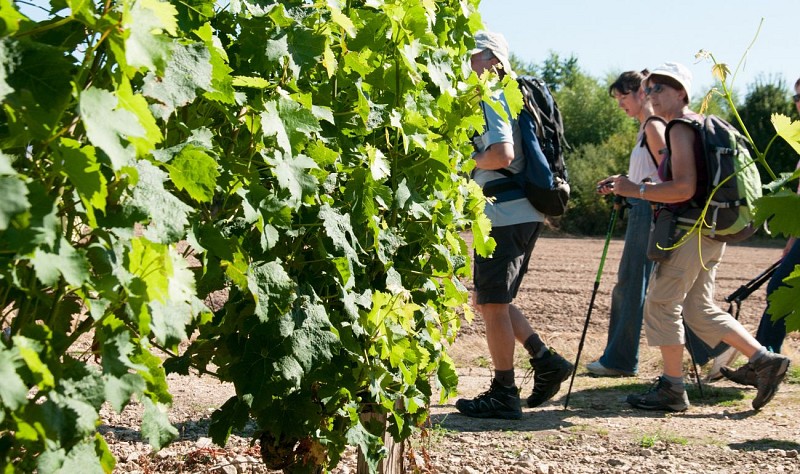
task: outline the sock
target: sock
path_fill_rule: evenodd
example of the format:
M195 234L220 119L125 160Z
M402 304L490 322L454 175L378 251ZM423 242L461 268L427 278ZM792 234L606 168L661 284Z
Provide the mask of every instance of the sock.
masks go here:
M542 341L537 333L533 333L532 335L527 338L523 345L526 350L531 356L533 358L540 358L548 349L546 345Z
M763 346L757 350L749 359L749 363L753 363L754 362L763 356L767 354L767 349Z
M668 381L676 391L684 391L684 381L682 376L677 377L669 376L663 373L662 377Z
M515 377L514 368L507 370L494 370L494 378L498 383L504 387L509 388L515 386Z

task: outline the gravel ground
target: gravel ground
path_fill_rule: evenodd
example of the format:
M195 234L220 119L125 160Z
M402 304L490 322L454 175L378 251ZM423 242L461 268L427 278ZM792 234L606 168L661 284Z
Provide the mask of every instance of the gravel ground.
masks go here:
M660 372L660 355L641 341L640 376L627 378L596 378L587 376L583 366L600 355L604 346L609 302L622 242L614 239L611 244L568 410L563 408L568 382L550 403L525 411L522 421L474 420L458 414L451 403L432 407L430 423L406 447L406 472L469 474L478 473L741 473L800 472L800 416L800 370L789 378L796 383L784 383L774 400L758 413L749 407L756 390L724 382L703 385L703 396L694 385L689 392L692 408L681 414L650 413L632 409L623 402L625 395L645 391ZM232 387L205 377L170 376L170 385L175 398L170 414L182 437L156 454L139 436L140 407L133 403L120 414L106 410L101 431L118 460L116 472L172 472L268 473L260 460L258 446L251 445L252 429L234 434L225 448L213 445L206 435L210 413L234 393ZM602 239L541 238L517 303L549 345L574 361L603 244ZM451 352L459 367L459 392L464 396L473 397L487 388L491 377L481 321L465 326ZM718 275L717 298L723 305L722 299L762 271L780 256L780 243L729 247ZM742 303L740 321L753 331L765 304L763 288ZM350 474L356 471L356 453L350 449L333 473ZM799 365L798 335L791 333L783 351ZM532 382L522 380L528 362L518 354L518 384L527 392Z

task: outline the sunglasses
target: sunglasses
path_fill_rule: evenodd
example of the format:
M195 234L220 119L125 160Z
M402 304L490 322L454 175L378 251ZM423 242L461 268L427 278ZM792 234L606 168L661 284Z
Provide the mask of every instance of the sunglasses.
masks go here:
M793 100L795 103L800 102L800 94L797 94L793 95Z
M664 85L659 83L657 83L652 86L648 86L644 88L645 95L649 96L650 95L654 93L659 93L663 91L667 86Z

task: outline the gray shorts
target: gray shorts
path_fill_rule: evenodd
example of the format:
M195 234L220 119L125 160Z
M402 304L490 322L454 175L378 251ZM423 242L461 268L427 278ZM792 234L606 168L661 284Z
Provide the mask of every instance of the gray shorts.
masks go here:
M492 256L488 258L481 257L475 254L474 261L474 283L477 300L476 304L510 304L516 296L529 263L532 252L541 230L543 224L539 222L532 222L493 228L490 235L496 240L496 247Z

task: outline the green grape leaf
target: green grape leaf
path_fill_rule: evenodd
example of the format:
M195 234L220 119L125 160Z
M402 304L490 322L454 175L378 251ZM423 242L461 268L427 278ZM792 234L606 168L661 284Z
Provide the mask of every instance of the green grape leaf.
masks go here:
M768 300L768 310L773 322L781 317L785 317L786 331L789 332L800 331L800 265L796 265L792 272L784 279L782 285L770 294Z
M114 170L120 170L124 167L132 164L135 153L135 148L129 145L125 146L120 142L130 136L137 137L144 137L146 132L133 112L121 107L117 98L113 93L92 87L80 93L80 114L86 128L86 134L93 145L103 150L110 159Z
M370 472L378 472L378 464L381 458L379 449L381 445L380 438L370 433L361 423L357 422L347 430L345 437L349 446L358 446L363 454L365 452L365 458Z
M448 398L455 396L457 393L458 377L455 364L448 354L442 354L437 370L437 379L438 383L441 388L440 395L440 404L444 404Z
M37 386L41 389L51 388L55 387L55 378L51 370L42 360L40 355L44 355L43 343L31 338L20 336L13 336L14 346L18 349L20 356L28 369L34 376ZM39 336L43 338L48 336ZM46 330L45 326L42 331Z
M129 212L140 212L150 217L150 221L144 233L145 237L155 242L166 243L176 242L185 236L185 231L189 224L188 216L192 209L166 190L164 186L167 176L164 172L149 162L142 160L137 163L136 168L140 177L134 188L132 199L124 202Z
M156 144L160 143L163 138L161 131L155 119L145 98L140 94L133 93L129 80L123 79L117 88L116 92L120 107L134 114L137 118L145 133L141 137L133 135L126 137L136 148L137 156L145 156L151 154Z
M287 383L292 387L299 388L304 372L302 366L293 355L287 355L278 359L274 364L275 372Z
M271 317L286 313L294 300L296 286L279 261L273 261L250 266L247 275L247 282L256 304L256 313L260 321L265 322L269 321Z
M222 406L213 412L210 418L211 422L209 428L209 433L214 443L220 446L225 446L233 428L243 429L249 419L249 412L247 404L241 401L237 396L233 396L226 401Z
M319 213L319 217L323 222L325 231L328 236L333 242L336 248L342 251L345 257L349 260L356 266L361 266L358 260L358 254L356 250L358 244L350 222L350 218L348 214L341 214L327 204L323 204L320 208Z
M490 256L494 251L496 244L494 240L490 237L491 227L491 223L486 215L482 213L474 220L472 227L473 239L473 245L478 255L485 257Z
M341 9L334 7L330 7L331 14L331 18L333 22L342 28L346 32L349 37L354 38L356 35L356 29L352 21L349 17L342 13Z
M770 230L788 236L800 236L800 220L796 218L796 210L800 208L800 195L787 189L783 189L772 194L764 196L756 200L755 204L756 208L756 218L755 222L757 226L763 225L764 221L768 221Z
M0 399L5 407L13 411L27 403L27 398L28 388L18 373L24 366L23 360L18 349L14 348L7 349L5 344L0 344L0 378L3 382L0 386Z
M30 207L30 203L28 199L28 189L23 181L14 176L0 176L0 196L4 197L0 200L0 231L7 229L12 218L16 215L26 210Z
M37 464L41 472L93 474L107 474L109 460L106 456L105 459L98 456L98 440L95 438L90 438L82 441L69 449L65 454L63 450L50 451L44 460L40 460ZM113 456L110 461L112 469L113 467ZM106 445L105 451L109 451Z
M26 18L16 10L13 0L0 0L0 37L4 37L11 36L18 31L20 22ZM4 59L1 64L7 64Z
M54 133L54 129L62 125L53 122L60 117L58 113L64 109L71 97L72 88L70 82L74 72L74 65L66 58L63 49L24 38L15 43L12 62L4 63L3 69L9 66L7 82L15 91L14 95L16 108L27 128L20 138L28 137L32 134L37 137L44 138ZM6 56L11 56L10 52L6 50Z
M269 80L258 77L244 76L234 76L232 80L232 85L238 87L244 87L258 89L266 89L271 87L274 85Z
M15 169L13 168L12 164L13 160L12 157L4 153L0 149L0 176L9 175L16 175L17 173Z
M771 121L777 133L788 142L797 153L800 153L800 121L793 121L788 117L782 114L772 114Z
M57 253L47 252L38 247L31 259L37 278L46 285L50 286L55 285L58 281L59 277L63 276L65 281L70 285L75 286L80 286L89 279L89 263L82 251L77 251L67 240L62 238L57 246Z
M131 247L126 260L127 270L146 285L147 297L149 301L165 302L168 298L169 279L172 275L171 262L168 255L168 247L162 244L154 243L144 238L133 238L130 243Z
M166 165L172 181L178 189L184 190L195 200L199 202L210 202L213 197L217 179L220 175L217 162L202 149L193 145L187 145Z
M117 413L121 413L130 401L132 395L142 393L145 388L145 383L143 379L139 374L130 373L126 373L119 377L112 375L107 375L105 382L105 396L111 406Z
M179 434L177 430L168 420L166 407L162 404L153 402L148 398L143 399L144 410L141 427L142 435L157 452L167 444L178 437Z
M278 155L265 160L273 167L272 171L281 187L288 190L295 201L301 201L304 194L315 194L317 190L318 180L308 171L318 169L317 164L310 158L304 155L282 157Z
M233 84L233 78L231 74L233 70L228 64L227 56L225 50L215 44L214 31L209 22L194 31L205 43L209 51L212 70L211 86L204 95L209 99L231 105L235 104L235 92ZM213 11L213 6L209 1L206 5Z
M97 226L94 210L105 211L108 194L107 189L107 181L101 170L95 154L95 148L89 145L82 147L80 143L74 140L62 138L60 142L59 154L61 158L57 163L57 168L69 178L84 205L90 225Z
M200 43L186 45L176 45L166 66L163 76L157 76L151 71L145 78L142 94L159 102L153 106L161 120L165 120L179 108L191 103L197 96L197 90L211 91L213 67L211 60L211 54L205 45Z
M163 34L165 32L173 36L177 34L177 9L169 3L159 0L137 0L123 17L123 27L127 29L129 33L125 41L125 59L129 67L136 69L144 67L151 71L163 71L173 45L171 39ZM127 75L132 76L133 71L129 71Z

